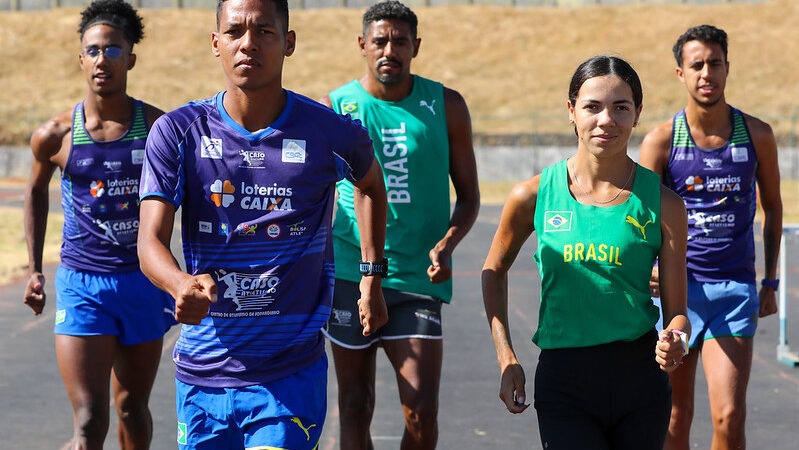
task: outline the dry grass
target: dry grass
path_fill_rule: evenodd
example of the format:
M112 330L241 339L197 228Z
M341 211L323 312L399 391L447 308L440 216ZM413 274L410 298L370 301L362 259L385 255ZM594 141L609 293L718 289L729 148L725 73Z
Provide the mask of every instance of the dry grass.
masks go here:
M470 106L477 133L569 132L564 105L568 81L578 63L594 54L607 53L627 58L639 71L645 86L645 107L641 132L682 108L686 94L673 75L674 63L670 48L677 36L689 26L708 22L726 29L730 36L731 73L726 98L733 104L772 123L781 135L792 131L793 114L799 114L798 85L793 81L799 70L799 60L793 56L799 51L799 1L777 0L765 3L642 5L574 8L467 6L417 8L423 45L413 71L444 82L462 93ZM82 99L85 84L77 65L78 40L75 30L79 15L77 8L40 12L0 13L0 117L0 142L25 142L33 125ZM146 25L146 38L136 49L139 59L130 77L130 93L169 110L191 99L209 96L224 86L223 76L209 49L209 36L215 22L211 10L142 10ZM314 98L362 74L364 67L356 45L362 11L353 9L292 11L292 28L298 32L298 51L285 63L284 86Z
M0 285L4 284L15 278L25 274L28 269L27 264L28 258L22 221L22 209L4 207L0 207L0 255L4 255L0 260ZM45 263L58 261L61 242L61 230L63 226L63 215L50 213L48 217L48 231L45 241L43 259Z

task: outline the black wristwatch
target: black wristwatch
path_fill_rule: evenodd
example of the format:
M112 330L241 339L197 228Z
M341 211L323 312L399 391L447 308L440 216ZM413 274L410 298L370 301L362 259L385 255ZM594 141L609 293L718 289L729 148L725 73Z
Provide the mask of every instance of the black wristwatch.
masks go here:
M388 274L388 262L387 258L383 258L383 260L379 262L359 261L359 269L360 273L364 276L373 276L378 275L382 277L382 278L386 278Z

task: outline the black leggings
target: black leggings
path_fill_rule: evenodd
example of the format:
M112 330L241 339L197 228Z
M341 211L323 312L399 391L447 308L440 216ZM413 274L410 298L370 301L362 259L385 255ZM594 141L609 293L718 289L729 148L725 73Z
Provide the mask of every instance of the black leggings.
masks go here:
M658 334L653 330L632 342L614 342L592 347L542 350L535 376L535 404L543 448L547 450L597 450L608 449L661 450L666 436L671 410L671 391L666 373L660 370L654 359L654 349Z

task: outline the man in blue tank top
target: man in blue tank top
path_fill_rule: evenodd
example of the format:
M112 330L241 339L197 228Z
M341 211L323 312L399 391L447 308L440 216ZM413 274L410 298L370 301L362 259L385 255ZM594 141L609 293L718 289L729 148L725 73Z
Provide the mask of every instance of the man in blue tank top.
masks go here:
M443 348L441 318L442 303L449 303L452 296L451 255L476 220L479 208L479 192L468 108L461 94L439 83L411 73L411 63L419 49L421 40L417 35L418 19L412 10L398 1L383 1L370 7L363 16L363 35L357 40L367 65L366 75L332 91L320 101L339 113L360 119L367 128L374 143L374 152L384 171L388 205L385 253L388 259L388 277L383 283L383 291L389 311L389 322L376 334L364 336L361 327L351 318L357 317L359 244L352 199L352 185L346 181L339 183L334 235L336 258L336 283L332 314L324 332L331 342L338 383L341 449L364 449L373 447L369 430L374 410L375 369L377 349L382 346L394 369L405 420L405 428L399 448L421 450L435 448L438 436L437 413ZM456 193L456 201L451 213L449 186L450 178Z
M64 221L61 260L56 277L55 341L59 367L73 407L74 425L72 445L76 448L102 449L109 423L109 379L113 379L114 404L119 415L119 439L121 448L148 448L152 434L152 420L148 407L148 401L159 363L164 332L174 323L172 299L149 282L139 269L136 246L139 221L138 191L146 138L150 126L162 112L156 108L129 97L126 92L127 72L134 67L137 56L131 52L144 33L141 19L129 4L121 0L97 0L85 9L78 29L81 39L80 66L85 75L87 90L85 100L37 128L30 140L34 158L24 206L30 273L24 301L37 315L42 313L46 299L42 269L42 256L48 210L48 183L56 168L61 169L61 186Z
M386 194L380 167L373 154L368 132L358 123L334 113L317 102L282 88L282 62L294 52L295 33L289 29L287 0L226 0L218 3L217 28L211 37L212 53L220 59L226 78L226 90L208 99L190 103L159 118L148 138L142 179L139 247L142 269L153 282L176 298L176 319L184 324L172 357L176 364L178 440L180 449L316 449L326 415L327 362L321 330L331 311L334 267L331 227L336 182L346 177L357 187L356 200L362 241L361 254L364 261L377 263L383 259L386 207ZM359 319L368 335L387 321L379 277L365 277L360 284ZM182 237L187 273L180 270L169 251L175 211L181 207Z
M782 208L775 136L769 125L726 104L724 90L730 66L727 57L727 34L709 24L688 29L677 41L673 49L677 64L676 74L689 93L688 105L671 120L660 125L646 136L641 148L641 164L660 174L663 182L683 198L688 214L687 268L688 272L688 312L693 331L690 343L691 353L683 359L685 364L670 375L673 405L666 449L688 449L693 409L695 371L700 351L707 380L714 428L713 448L745 448L746 390L749 378L757 319L776 312L777 259L782 227ZM759 294L756 285L753 223L756 207L756 185L763 210L764 273ZM655 267L652 285L654 297L658 295L657 271Z

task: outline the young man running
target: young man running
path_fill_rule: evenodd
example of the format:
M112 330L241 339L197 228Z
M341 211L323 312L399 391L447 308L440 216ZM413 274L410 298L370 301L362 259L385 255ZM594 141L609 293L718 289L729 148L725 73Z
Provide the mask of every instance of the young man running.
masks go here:
M406 423L401 445L402 449L433 449L437 441L438 397L442 358L441 304L450 302L452 294L451 254L476 220L479 207L479 193L468 109L460 94L436 82L411 74L410 66L419 49L421 39L417 37L417 16L408 8L395 0L372 5L363 16L363 35L357 38L368 68L365 75L333 91L321 101L337 111L361 120L369 130L375 153L384 171L389 210L386 238L389 277L383 281L383 292L389 308L389 323L375 334L365 336L357 319L358 281L366 267L356 267L360 256L352 184L345 181L338 184L339 197L334 232L336 263L336 283L333 312L326 328L326 335L331 339L339 390L341 448L346 449L372 449L369 429L374 406L375 360L378 346L382 345L395 370ZM456 189L457 201L450 217L449 178Z
M55 343L59 366L73 409L74 434L71 446L76 449L102 449L109 423L109 378L113 381L114 404L119 416L119 442L122 449L148 449L152 434L152 422L148 402L160 359L163 333L173 324L171 298L151 284L139 270L136 243L139 222L138 190L146 139L150 125L163 113L156 108L128 96L126 92L127 73L135 66L136 58L131 49L144 35L141 19L129 4L121 0L97 0L83 11L79 29L82 49L77 59L88 83L85 100L40 126L33 134L31 144L34 158L24 206L25 224L31 274L26 288L24 301L38 316L45 306L45 281L42 271L42 255L48 210L48 183L56 167L61 170L62 202L64 221L61 260L56 277Z
M383 259L386 204L382 174L373 154L368 132L357 123L336 114L316 102L282 88L282 62L294 52L295 32L289 31L287 0L220 0L217 11L217 29L211 36L212 53L219 58L226 77L226 90L206 100L192 102L159 118L148 140L142 185L141 230L138 246L143 270L153 282L176 298L176 317L184 326L174 351L177 393L178 441L180 449L314 449L318 444L326 414L327 362L321 330L330 313L334 275L331 227L336 182L346 177L353 181L362 243L360 258L376 264ZM387 321L379 277L364 277L360 285L359 317L368 335ZM180 270L168 249L176 208L182 207L182 233L187 273Z
M709 24L688 29L677 41L673 49L677 64L676 74L689 93L688 105L672 119L648 133L642 145L641 164L661 174L663 183L683 197L688 213L689 231L687 257L688 283L688 312L693 331L690 343L691 353L683 359L685 364L671 374L673 406L666 449L688 449L694 402L694 378L700 352L708 385L714 429L712 449L745 448L746 392L752 360L753 340L758 318L776 313L777 259L782 227L782 209L776 141L769 125L728 105L725 99L724 90L730 66L727 56L727 34ZM753 224L757 204L755 184L764 213L763 231L765 276L758 294L755 278ZM653 272L653 290L657 297L657 273Z

